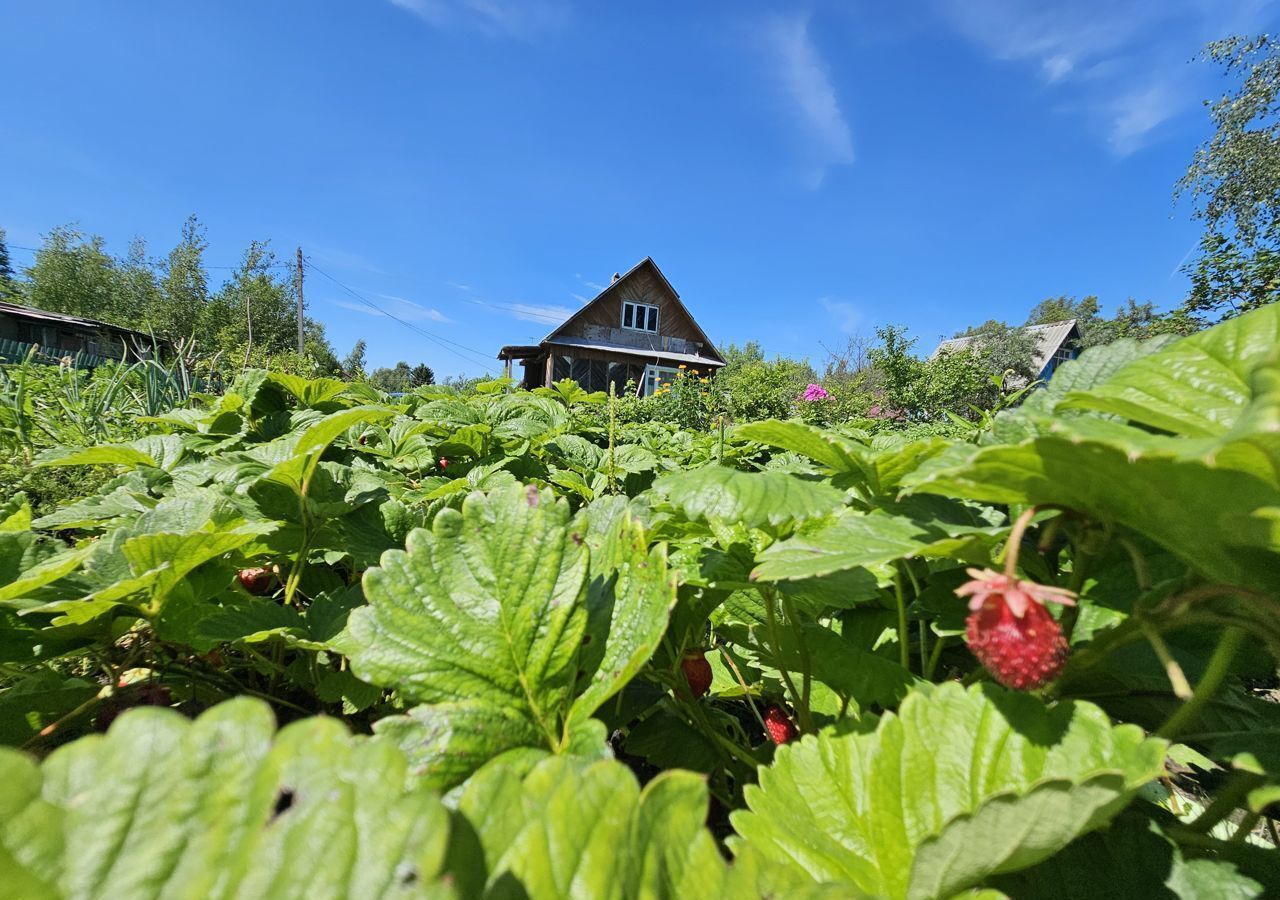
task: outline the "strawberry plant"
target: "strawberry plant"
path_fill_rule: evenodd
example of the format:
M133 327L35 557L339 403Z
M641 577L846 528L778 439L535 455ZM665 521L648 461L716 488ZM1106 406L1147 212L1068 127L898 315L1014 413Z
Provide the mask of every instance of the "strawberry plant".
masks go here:
M1103 896L1256 897L1280 894L1275 814L1280 806L1280 309L1273 305L1188 338L1115 342L1063 365L1048 385L954 438L770 420L695 432L661 421L619 424L608 399L566 384L524 393L494 381L465 394L433 385L394 400L367 387L260 371L95 445L47 447L33 465L83 478L83 495L41 515L20 495L0 503L0 816L4 893L17 897L288 896Z

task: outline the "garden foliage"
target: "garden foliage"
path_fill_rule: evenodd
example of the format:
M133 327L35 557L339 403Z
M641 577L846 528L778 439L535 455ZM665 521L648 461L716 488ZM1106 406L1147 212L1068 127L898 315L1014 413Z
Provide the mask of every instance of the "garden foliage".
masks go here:
M367 386L251 370L221 395L136 420L132 437L45 450L34 459L40 470L101 474L81 496L45 512L18 495L0 506L0 778L0 893L17 897L304 896L793 897L1105 896L1254 897L1280 892L1273 814L1280 797L1280 706L1274 702L1280 626L1280 310L1272 305L1187 338L1093 347L1025 401L956 436L869 433L793 419L688 429L661 422L619 423L614 402L566 383L528 393L491 381L466 394L428 385L394 401ZM966 646L996 609L1012 629L1026 604L1048 595L1067 599L1034 611L1070 648L1043 688L1016 692L997 664L988 673ZM1004 592L980 591L972 611L956 589L972 581ZM1002 650L1017 655L1026 633L1001 632Z

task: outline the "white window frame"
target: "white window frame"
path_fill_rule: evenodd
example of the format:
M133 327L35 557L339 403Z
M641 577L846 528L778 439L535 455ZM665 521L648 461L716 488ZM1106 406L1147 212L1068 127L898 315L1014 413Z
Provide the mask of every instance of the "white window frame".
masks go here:
M660 325L660 314L657 306L636 301L624 300L622 304L621 327L628 330L634 330L649 333L657 333ZM653 328L644 327L635 325L635 317L638 312L646 325L651 317L654 324ZM628 311L632 312L632 325L626 324ZM652 316L648 315L652 310Z
M651 396L661 384L674 382L678 375L679 368L649 364L645 367L644 380L644 396Z

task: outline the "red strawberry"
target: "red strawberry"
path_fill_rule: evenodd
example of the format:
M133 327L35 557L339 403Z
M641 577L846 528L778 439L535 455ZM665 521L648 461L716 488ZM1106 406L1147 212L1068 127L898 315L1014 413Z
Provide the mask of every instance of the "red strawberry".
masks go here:
M971 651L1000 684L1016 690L1028 690L1048 684L1060 675L1067 659L1069 648L1060 626L1044 605L1049 602L1074 606L1074 598L1070 591L1017 580L1012 576L991 571L970 569L968 573L976 579L956 589L957 595L970 597L970 613L966 623L966 637Z
M795 726L783 708L776 704L772 704L764 711L763 720L767 732L775 744L784 744L789 742L797 736L798 732Z
M267 594L272 588L275 578L272 569L265 567L253 567L240 570L237 576L242 587L251 594L259 596Z
M698 699L707 693L713 680L713 674L710 664L702 653L697 651L690 651L684 655L681 661L681 667L693 698Z
M449 460L442 456L439 460L439 467L442 469L447 468Z

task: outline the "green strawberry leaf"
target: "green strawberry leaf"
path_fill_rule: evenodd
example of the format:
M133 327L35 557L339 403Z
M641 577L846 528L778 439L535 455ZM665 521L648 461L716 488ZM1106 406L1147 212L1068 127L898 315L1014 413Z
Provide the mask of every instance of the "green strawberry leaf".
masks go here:
M538 761L523 777L517 768L493 764L474 775L464 790L458 807L475 828L488 865L490 890L519 888L532 898L584 897L601 898L652 897L672 898L718 896L728 887L729 872L704 824L708 793L703 777L683 771L665 771L641 790L630 770L614 761L587 764L564 757Z
M648 549L643 529L631 520L621 502L572 519L568 505L550 493L519 485L467 497L460 512L449 509L438 513L431 531L411 532L406 551L390 551L362 580L369 605L353 611L338 646L350 656L354 673L367 682L396 690L404 699L428 705L391 725L401 747L412 741L411 726L424 730L418 745L440 756L433 764L423 750L415 755L416 765L442 786L455 784L485 759L520 746L567 753L581 740L592 712L627 683L650 657L661 638L676 593L662 548Z
M270 710L258 700L237 699L213 708L192 722L169 710L146 708L125 712L106 735L84 738L57 750L40 766L14 751L0 751L0 852L8 896L163 898L179 888L184 895L214 898L257 896L306 898L334 891L359 897L415 895L442 881L451 831L449 814L431 793L409 785L406 759L390 745L353 738L335 720L316 718L296 722L275 735Z
M1088 409L1118 415L1138 423L1187 436L1217 436L1226 433L1252 397L1249 376L1280 341L1280 306L1272 304L1226 321L1127 363L1102 382L1088 390L1069 393L1058 405L1057 409Z
M1083 834L1104 825L1142 786L1162 772L1164 742L1145 738L1136 726L1113 727L1100 709L1084 703L1060 703L1050 708L1034 697L1012 694L990 686L965 689L951 683L909 694L896 715L886 715L873 733L836 735L826 733L780 748L772 766L760 770L760 784L745 791L749 809L732 814L736 848L745 844L775 864L806 872L815 882L845 885L871 895L894 898L948 896L980 884L989 876L1035 865Z
M789 474L775 471L750 473L713 465L662 476L654 483L654 491L691 520L741 524L747 527L778 526L830 513L844 505L844 494L826 482L807 481Z

